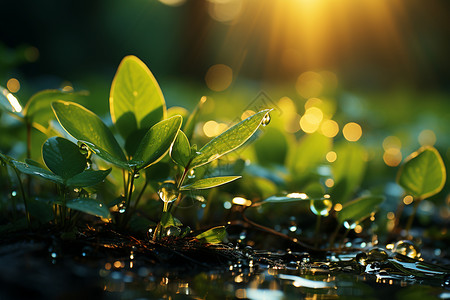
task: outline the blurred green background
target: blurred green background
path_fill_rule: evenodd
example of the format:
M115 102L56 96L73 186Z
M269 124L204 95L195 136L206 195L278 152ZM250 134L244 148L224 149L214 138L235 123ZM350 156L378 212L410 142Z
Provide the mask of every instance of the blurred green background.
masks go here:
M82 103L108 120L108 102L110 85L120 60L127 55L136 55L147 64L160 84L169 107L178 106L191 110L203 95L209 98L203 109L196 133L200 144L224 130L229 124L264 106L274 107L271 127L278 130L262 137L260 144L268 150L268 157L260 157L248 148L240 154L261 164L275 163L284 164L287 160L283 145L294 145L305 136L316 132L337 142L346 140L364 145L367 151L366 160L368 164L360 190L368 188L396 198L402 194L394 183L399 164L409 154L423 145L434 145L442 155L448 170L450 155L450 105L448 100L450 92L450 42L449 20L450 2L443 0L371 0L363 1L341 0L225 0L35 1L16 0L4 3L0 27L0 85L6 87L24 105L33 94L43 89L58 88L69 91L87 90L90 94ZM2 116L0 151L21 159L25 154L25 146L15 138L20 126ZM436 198L442 204L450 204L448 184ZM448 208L443 212L433 211L445 219L450 215ZM332 164L334 154L327 151L326 160Z

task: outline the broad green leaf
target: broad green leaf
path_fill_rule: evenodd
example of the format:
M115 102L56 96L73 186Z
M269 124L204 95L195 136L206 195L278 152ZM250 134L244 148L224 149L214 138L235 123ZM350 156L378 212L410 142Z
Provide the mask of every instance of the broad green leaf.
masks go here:
M184 132L180 130L171 149L170 154L174 162L183 167L187 166L189 162L191 157L191 153L190 144L188 139L184 133Z
M126 168L126 157L109 129L97 115L78 104L70 102L59 101L52 103L53 110L59 122L68 133L78 140L83 142L95 153L105 160L114 164L122 168Z
M305 193L301 195L305 195L305 197L295 196L272 196L265 199L261 202L261 204L268 203L286 203L293 202L306 201L310 201L309 197L307 197Z
M54 217L53 210L51 205L47 203L41 201L37 201L32 199L28 199L27 202L28 209L31 215L42 223L46 223L50 221L55 218Z
M86 157L80 152L79 147L67 139L59 137L51 137L43 144L42 151L43 158L46 165L53 173L60 176L65 179L72 177L82 172L86 168L87 162Z
M105 218L109 218L110 216L109 210L107 206L102 202L96 199L86 198L78 198L74 199L71 199L66 202L66 206L71 209L77 210L88 214L96 216Z
M186 122L183 126L183 131L186 135L188 139L192 138L197 121L200 110L205 102L207 101L207 97L203 96L193 111L189 116L189 117Z
M332 140L319 133L306 134L299 142L291 155L289 165L291 169L291 173L295 182L305 182L311 174L315 174L319 165L325 161L326 155L331 149L332 144Z
M254 134L261 124L261 122L265 116L269 113L270 109L265 109L253 115L230 128L209 142L199 150L200 154L193 159L190 166L192 168L198 167L208 163L234 150L242 145Z
M54 118L54 112L53 114L51 103L58 100L71 101L76 101L82 97L86 96L88 92L83 92L75 93L65 92L58 90L43 90L33 95L27 103L23 111L26 118L28 122L33 124L33 126L44 133L49 126L49 122Z
M240 176L225 176L223 177L216 177L206 178L198 180L193 183L188 185L182 186L180 190L192 190L207 189L222 185L231 182L240 178L242 177Z
M344 204L342 210L338 212L338 215L337 215L339 223L343 224L346 221L352 220L355 223L359 223L368 217L374 212L378 211L378 206L384 201L384 197L380 196L365 196L353 200Z
M421 278L427 278L442 279L449 274L450 270L442 266L415 260L405 256L401 258L405 260L404 261L397 259L388 259L396 268L406 274L415 276Z
M315 201L322 201L326 199L327 198L321 197L310 197L305 193L291 193L285 196L272 196L265 199L261 202L260 201L261 204L270 203L286 203L295 202L308 201L308 202L312 200Z
M22 109L22 107L20 103L16 97L6 89L0 86L0 108L20 118L23 118Z
M25 161L26 164L38 167L45 169L45 166L38 162L32 159L26 158Z
M331 192L333 203L344 203L348 201L356 190L360 185L363 179L366 167L366 150L359 144L347 142L343 142L335 147L335 151L337 155L336 161L331 164L332 171L334 178L335 184Z
M108 170L87 170L74 176L66 181L66 185L68 186L77 187L87 187L92 186L101 182L105 180L105 179L111 171L111 169L106 169Z
M174 218L170 212L164 212L161 218L161 222L160 223L163 228L165 228L173 226L182 226L182 223L176 218Z
M145 168L161 159L167 152L174 141L181 126L182 120L182 116L175 116L165 120L164 120L156 124L151 128L149 130L142 140L137 150L135 155L129 164L137 169L137 170Z
M278 129L274 127L270 127L265 130L264 134L255 141L253 145L255 150L256 156L260 165L268 165L273 164L284 165L286 159L288 147L287 139L283 132Z
M434 147L426 146L411 154L405 161L399 171L397 178L397 182L404 188L406 192L414 197L423 199L428 198L440 192L444 186L446 179L446 170L442 159L438 151Z
M126 56L121 62L111 85L110 98L110 109L112 120L120 134L126 139L130 133L138 129L148 129L165 118L166 114L165 101L160 88L156 80L146 65L135 56Z
M27 174L41 177L42 178L55 182L59 184L63 184L64 182L63 178L50 172L48 170L21 162L13 160L12 161L12 162L15 168L21 172Z
M227 233L226 232L225 226L219 226L210 229L196 236L197 239L202 242L212 244L218 244L223 242L226 238Z

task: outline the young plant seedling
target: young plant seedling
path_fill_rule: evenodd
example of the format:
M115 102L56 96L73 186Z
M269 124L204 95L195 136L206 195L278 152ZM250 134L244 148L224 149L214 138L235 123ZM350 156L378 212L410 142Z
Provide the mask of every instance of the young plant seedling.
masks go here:
M111 170L99 170L85 169L88 165L88 153L81 153L79 147L70 141L60 137L51 137L43 144L42 151L43 159L47 168L28 158L25 163L11 159L9 160L9 164L16 170L29 175L37 176L55 183L59 185L60 198L51 202L55 205L55 211L54 216L56 222L57 210L58 207L60 219L59 222L62 227L66 225L69 208L105 218L109 218L109 210L101 201L85 197L80 197L73 199L66 199L70 189L84 188L98 184L104 180ZM69 219L69 225L73 222ZM26 199L23 200L27 203Z
M404 163L401 167L397 175L397 183L404 189L406 193L412 196L414 200L414 209L407 222L406 229L407 233L411 228L418 206L422 200L434 196L442 190L446 181L446 170L442 158L437 150L434 147L426 146L421 148L407 157Z
M169 208L169 204L175 201L179 202L183 193L187 191L200 190L216 187L234 181L242 176L232 176L214 177L197 179L194 177L189 184L184 184L188 174L195 172L195 168L203 166L211 162L236 149L245 143L257 130L259 126L264 125L270 110L266 109L259 112L251 116L230 128L209 142L197 151L196 146L191 146L189 140L182 130L180 130L170 152L171 159L179 166L180 173L175 177L176 181L166 181L160 187L158 193L164 204L163 209L163 218L156 228L154 235L154 239L160 238L161 230L165 230L168 226L163 220L172 218L164 216L172 214L170 211L173 206Z

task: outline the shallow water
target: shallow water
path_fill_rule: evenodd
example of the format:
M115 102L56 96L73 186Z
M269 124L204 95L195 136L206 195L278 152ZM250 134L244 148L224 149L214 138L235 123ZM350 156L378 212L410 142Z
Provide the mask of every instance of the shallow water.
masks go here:
M145 266L138 256L132 252L129 259L107 262L99 272L107 298L116 299L261 299L315 299L360 298L377 299L381 298L392 299L450 299L450 283L449 270L387 251L383 249L376 248L372 250L336 254L330 253L320 260L312 258L307 252L292 252L244 251L244 258L229 264L227 268L204 271L194 274L187 272L166 272L162 269Z

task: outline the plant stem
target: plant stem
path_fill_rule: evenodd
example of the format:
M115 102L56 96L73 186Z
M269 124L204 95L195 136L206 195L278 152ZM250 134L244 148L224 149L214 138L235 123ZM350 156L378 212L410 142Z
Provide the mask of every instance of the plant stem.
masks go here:
M137 209L138 204L144 193L144 192L148 185L148 182L147 179L139 194L136 200L134 205L134 209Z
M317 248L318 246L318 240L320 231L320 227L322 216L319 214L316 219L315 232L315 237L316 235L314 246L315 247Z
M339 247L339 249L343 247L345 239L350 231L352 229L348 228L347 228L341 240Z
M62 216L63 220L62 225L64 227L66 223L66 188L63 184L62 188L63 198L62 212Z
M422 199L421 198L418 198L414 199L414 205L412 214L409 217L405 229L408 235L412 226L414 218L418 208L418 206Z
M25 207L26 216L29 228L31 229L31 223L30 214L29 214L27 198L25 192L23 184L20 178L20 175L16 168L13 168L17 177L20 188L24 203Z

